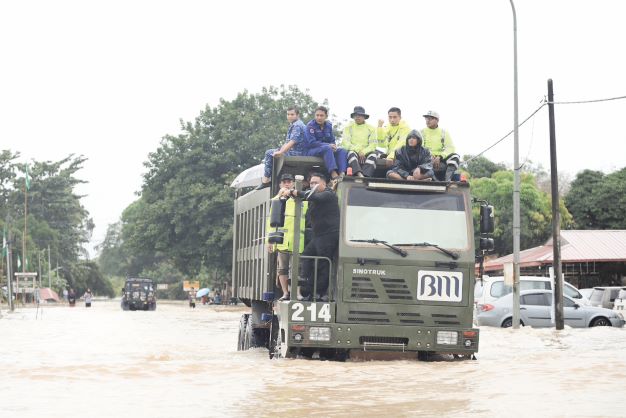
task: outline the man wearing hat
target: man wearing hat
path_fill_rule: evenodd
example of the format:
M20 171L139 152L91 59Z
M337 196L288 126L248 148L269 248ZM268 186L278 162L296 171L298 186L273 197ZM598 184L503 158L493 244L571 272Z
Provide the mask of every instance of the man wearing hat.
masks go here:
M268 251L273 252L277 251L277 274L279 284L283 293L279 301L290 300L290 295L288 283L291 255L293 251L295 210L295 201L289 198L289 194L294 184L294 176L289 173L283 173L280 178L280 189L278 193L272 200L287 199L285 203L285 214L283 226L274 228L270 224L270 216L267 220L266 231L266 242L268 246ZM305 241L304 237L305 221L305 216L309 202L303 201L301 223L300 231L299 252L303 252ZM269 233L274 230L283 233L283 242L280 244L269 244Z
M379 145L378 137L376 128L364 122L370 117L361 106L355 106L351 118L354 120L346 126L343 132L341 147L348 151L348 164L352 169L353 175L360 176L373 176L376 166L376 149Z
M434 172L437 179L443 181L450 181L453 175L459 167L460 161L460 156L455 153L455 149L449 132L439 127L439 116L438 112L430 110L423 115L426 123L426 128L422 129L421 133L423 140L423 146L431 152Z

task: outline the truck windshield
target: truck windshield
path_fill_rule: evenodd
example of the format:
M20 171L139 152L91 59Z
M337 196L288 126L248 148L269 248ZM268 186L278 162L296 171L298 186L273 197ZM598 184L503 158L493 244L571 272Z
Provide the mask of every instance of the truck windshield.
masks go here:
M346 240L350 241L371 239L373 237L391 243L433 242L444 248L463 249L468 248L468 230L466 210L463 195L457 194L427 193L412 193L392 191L369 190L365 188L354 187L349 190L345 219L346 225Z

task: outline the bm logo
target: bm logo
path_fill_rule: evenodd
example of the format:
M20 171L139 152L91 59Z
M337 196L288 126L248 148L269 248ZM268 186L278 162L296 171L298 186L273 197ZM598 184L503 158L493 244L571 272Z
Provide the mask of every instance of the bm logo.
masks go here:
M425 301L435 301L458 302L462 301L463 276L462 272L422 271L418 272L418 280L417 299Z

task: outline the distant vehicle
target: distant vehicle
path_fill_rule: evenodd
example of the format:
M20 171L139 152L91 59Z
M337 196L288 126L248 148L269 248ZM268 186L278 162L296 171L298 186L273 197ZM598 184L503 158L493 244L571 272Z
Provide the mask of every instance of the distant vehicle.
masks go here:
M589 300L591 305L605 308L612 309L614 304L615 299L617 298L620 290L626 289L626 287L622 286L603 286L599 287L594 287L591 295Z
M125 283L122 296L121 304L122 310L148 310L152 311L156 310L156 304L155 287L152 279L140 278L128 278Z
M604 308L581 305L568 296L564 296L563 300L565 324L571 327L586 327L603 326L624 327L624 321L623 314ZM553 327L551 313L553 296L551 290L527 290L520 293L520 320L522 325L534 327ZM497 300L487 304L480 304L478 308L477 323L481 326L491 326L507 328L512 326L512 313L513 295L510 293Z
M626 314L626 291L625 289L621 289L618 294L614 302L613 310L614 310L623 314L623 315Z
M512 293L512 287L505 284L503 276L495 276L491 277L487 276L481 280L476 281L474 293L475 295L475 314L478 314L477 305L484 304L490 303L508 294ZM552 290L552 282L549 277L531 276L520 276L520 291L537 289L538 290ZM588 305L589 301L573 286L569 282L564 282L564 295L576 300L580 305Z

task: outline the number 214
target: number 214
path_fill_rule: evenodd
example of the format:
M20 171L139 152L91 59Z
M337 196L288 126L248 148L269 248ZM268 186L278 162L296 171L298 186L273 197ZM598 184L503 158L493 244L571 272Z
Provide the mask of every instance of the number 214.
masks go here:
M330 305L326 303L321 305L318 313L317 310L317 304L313 303L308 306L306 310L310 312L310 320L314 322L318 320L318 318L325 322L329 322L331 318L330 309ZM305 309L304 304L297 302L290 307L294 310L293 311L291 319L293 321L305 321L305 319L302 315Z

